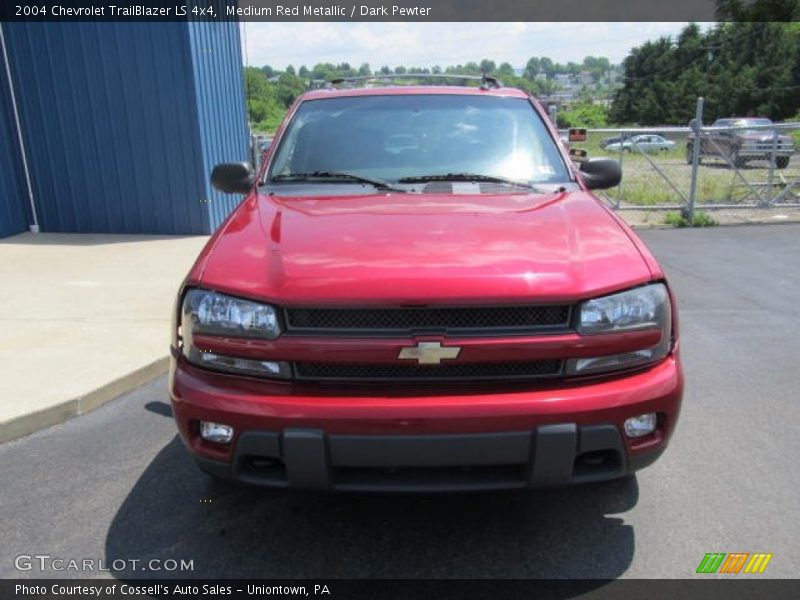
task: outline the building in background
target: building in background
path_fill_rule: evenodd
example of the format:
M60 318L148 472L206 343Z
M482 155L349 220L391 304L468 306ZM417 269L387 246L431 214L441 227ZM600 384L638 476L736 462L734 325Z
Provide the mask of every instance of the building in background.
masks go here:
M2 23L11 81L4 64L0 64L0 237L22 232L37 224L42 232L80 232L168 234L210 234L241 198L217 193L209 184L209 173L215 163L248 159L248 142L238 22L112 23ZM15 100L25 153L20 146L13 107ZM27 163L35 211L31 207L25 173Z

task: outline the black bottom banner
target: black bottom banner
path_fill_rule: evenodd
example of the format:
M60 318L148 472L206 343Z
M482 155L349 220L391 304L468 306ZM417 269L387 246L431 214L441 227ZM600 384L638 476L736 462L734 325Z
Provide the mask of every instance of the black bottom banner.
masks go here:
M115 599L186 598L230 599L287 597L345 600L352 599L457 599L475 600L485 598L503 600L524 599L599 598L606 599L645 598L652 600L677 598L687 600L695 598L729 600L743 598L795 599L800 595L800 580L732 579L698 579L688 580L400 580L146 580L84 579L62 580L39 579L19 580L0 580L0 598L76 599L81 598Z

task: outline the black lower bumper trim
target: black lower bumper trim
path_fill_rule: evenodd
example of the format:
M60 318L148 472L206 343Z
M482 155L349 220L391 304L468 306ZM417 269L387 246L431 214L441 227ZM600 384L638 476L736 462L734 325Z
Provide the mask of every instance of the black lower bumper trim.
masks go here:
M208 474L221 479L230 479L231 475L231 471L230 464L224 462L218 461L195 455L194 459L200 469Z
M345 491L396 491L401 492L486 490L535 488L614 479L649 465L659 457L664 447L629 458L617 427L610 424L585 426L566 423L541 426L531 431L470 434L416 435L327 435L322 430L288 428L281 432L247 431L239 437L231 464L195 457L201 469L217 477L263 486Z

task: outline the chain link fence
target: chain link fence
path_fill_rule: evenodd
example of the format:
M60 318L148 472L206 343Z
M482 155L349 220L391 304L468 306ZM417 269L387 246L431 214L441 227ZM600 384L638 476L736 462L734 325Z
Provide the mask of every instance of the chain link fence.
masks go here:
M249 161L253 167L255 172L258 173L261 167L266 152L273 140L273 136L271 134L261 133L251 133L249 143Z
M567 129L561 133L576 161L601 156L615 158L621 162L623 177L619 186L601 193L617 210L679 210L690 218L696 210L727 208L800 207L800 123L772 123L764 119L720 119L712 126L699 126L699 117L686 127L613 128L589 129L584 142L569 142ZM699 99L697 114L701 115L703 101Z

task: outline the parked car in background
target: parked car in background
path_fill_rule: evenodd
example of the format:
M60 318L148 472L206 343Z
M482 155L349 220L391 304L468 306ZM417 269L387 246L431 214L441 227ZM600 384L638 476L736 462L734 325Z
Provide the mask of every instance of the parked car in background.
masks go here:
M790 135L778 134L774 140L775 130L763 127L774 124L769 118L727 118L717 119L711 127L730 128L730 130L706 131L701 133L700 160L704 157L726 158L738 168L752 160L770 160L774 151L776 168L786 169L795 150L794 141ZM692 164L695 136L692 131L687 139L686 154L687 164ZM756 129L746 129L750 126L760 127Z
M675 142L667 139L660 135L650 134L640 134L616 142L610 143L605 146L606 150L619 152L620 151L631 152L640 150L648 153L665 152L675 148Z
M642 136L646 135L651 136L658 136L665 137L664 133L657 131L643 131L639 131L634 133L627 133L605 138L598 145L605 150L610 144L618 144L637 136Z
M609 137L602 140L599 144L600 147L604 149L608 147L609 145L614 144L619 144L625 140L625 136L612 136L614 137Z

